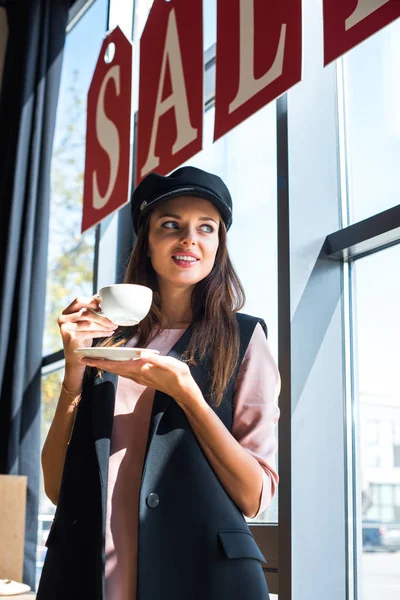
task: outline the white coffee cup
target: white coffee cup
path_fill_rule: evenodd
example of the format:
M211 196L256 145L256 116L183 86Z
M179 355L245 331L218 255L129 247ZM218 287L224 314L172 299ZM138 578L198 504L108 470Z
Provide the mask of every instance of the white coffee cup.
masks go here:
M148 313L151 307L153 294L151 289L145 286L136 284L113 284L115 285L106 286L100 289L98 293L100 297L102 313L116 324L122 326L130 326L135 325L141 321Z

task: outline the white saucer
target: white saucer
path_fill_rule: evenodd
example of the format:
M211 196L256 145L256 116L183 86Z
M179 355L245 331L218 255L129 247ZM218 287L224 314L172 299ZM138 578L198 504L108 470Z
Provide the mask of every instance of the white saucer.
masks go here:
M13 580L5 579L0 579L0 596L11 596L18 595L31 590L30 586Z
M102 358L117 361L126 361L139 358L142 351L145 351L156 354L161 353L157 350L144 348L118 347L96 347L92 348L78 348L74 350L75 353L88 358Z

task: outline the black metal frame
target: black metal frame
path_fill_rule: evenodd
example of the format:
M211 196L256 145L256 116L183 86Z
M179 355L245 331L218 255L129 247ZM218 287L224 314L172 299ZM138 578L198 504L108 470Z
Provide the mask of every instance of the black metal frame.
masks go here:
M67 32L68 33L82 17L96 0L75 0L71 5L69 11L68 17ZM109 9L109 0L108 2L108 11Z
M287 93L277 100L277 216L278 240L278 365L281 376L281 390L279 402L280 412L280 418L278 424L278 437L288 442L279 446L279 468L280 474L278 505L279 514L286 514L285 519L279 520L279 536L278 555L279 577L279 598L288 599L292 597L292 575L291 552L292 525L290 516L292 512L291 491L291 389L291 309L290 286L290 237L289 204L289 163L288 140L288 112Z
M394 207L374 215L359 222L353 224L327 236L325 241L324 252L328 257L338 260L353 260L394 245L400 242L400 204Z

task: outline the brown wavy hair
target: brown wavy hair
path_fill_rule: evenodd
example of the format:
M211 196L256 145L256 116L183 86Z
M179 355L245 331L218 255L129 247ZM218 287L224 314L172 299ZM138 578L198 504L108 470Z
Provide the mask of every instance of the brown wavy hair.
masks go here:
M226 242L226 227L221 219L219 230L219 243L213 268L209 275L195 285L191 300L193 329L189 344L181 359L193 366L198 362L208 358L210 364L211 394L215 406L219 406L222 402L224 391L234 374L238 361L240 340L235 313L241 309L245 302L245 293L243 287L230 259ZM112 346L122 345L135 334L139 334L137 347L146 347L157 334L156 330L161 328L161 324L170 324L162 309L157 277L148 255L150 219L149 215L139 230L135 245L128 262L123 282L144 285L151 288L153 292L153 301L148 315L135 327L120 327L111 338L103 341L101 345Z

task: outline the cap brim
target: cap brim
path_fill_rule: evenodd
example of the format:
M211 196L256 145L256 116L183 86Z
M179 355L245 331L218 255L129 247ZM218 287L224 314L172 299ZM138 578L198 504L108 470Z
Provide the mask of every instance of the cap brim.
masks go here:
M139 211L137 222L138 223L137 227L139 228L142 221L148 213L160 204L180 196L192 196L206 199L213 203L220 213L224 222L228 230L230 226L232 219L231 211L219 196L210 190L199 186L190 186L192 187L185 186L170 191L154 199L146 205L144 209Z

